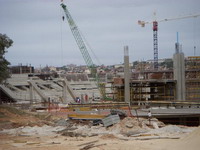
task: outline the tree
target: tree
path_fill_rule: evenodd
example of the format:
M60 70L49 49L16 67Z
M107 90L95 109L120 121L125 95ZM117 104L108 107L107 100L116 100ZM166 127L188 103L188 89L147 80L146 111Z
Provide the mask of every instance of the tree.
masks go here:
M12 47L13 41L5 34L1 34L0 32L0 83L2 83L5 79L9 77L9 73L8 66L10 63L6 60L4 56L7 51L7 50L11 45Z
M167 67L165 68L172 69L173 67L173 60L171 59L165 59L164 62L160 63L160 66Z

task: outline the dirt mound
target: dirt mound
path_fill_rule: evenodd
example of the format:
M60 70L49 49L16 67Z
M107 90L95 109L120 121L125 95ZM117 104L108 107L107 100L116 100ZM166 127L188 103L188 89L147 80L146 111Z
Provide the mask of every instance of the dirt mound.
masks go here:
M197 139L199 142L200 136L200 126L188 135L183 138L182 141L194 141L192 140Z
M151 119L151 123L149 125L149 120L144 118L136 118L127 117L125 118L118 123L107 129L110 131L113 131L124 134L136 133L140 133L148 130L152 128L161 127L159 126L164 126L164 124L156 119L154 118Z
M22 126L33 126L38 125L36 126L41 126L45 124L48 124L48 121L44 120L46 119L43 120L39 117L30 113L18 109L13 107L1 105L0 108L0 130L4 129L15 128Z
M172 150L190 150L188 149L195 150L199 150L200 146L200 127L199 127L193 131L192 132L181 139L174 145L171 145L173 146L168 149Z
M137 122L139 121L135 118L127 117L125 118L118 123L109 128L110 131L116 130L120 132L128 132L134 128L134 130L141 129L140 122Z
M57 135L57 132L64 129L64 127L54 127L46 125L40 127L38 126L29 127L31 126L25 126L17 128L9 129L5 129L1 131L0 130L1 135L2 133L18 136L33 136L31 135L44 136Z

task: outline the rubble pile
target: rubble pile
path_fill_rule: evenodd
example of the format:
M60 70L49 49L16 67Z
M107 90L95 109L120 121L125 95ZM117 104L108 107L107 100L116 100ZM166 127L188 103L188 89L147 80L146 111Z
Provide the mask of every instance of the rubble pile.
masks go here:
M88 137L99 136L104 139L109 138L125 138L129 140L139 139L136 137L144 136L152 138L166 138L170 137L177 138L175 137L183 133L190 133L194 128L188 128L183 126L169 125L166 126L164 123L159 121L155 118L151 118L151 120L145 118L129 117L125 117L117 123L113 123L113 125L109 126L105 126L101 120L98 125L94 125L94 121L90 120L80 119L60 119L52 120L50 114L48 114L41 116L34 115L30 113L24 112L14 108L8 107L4 107L0 109L0 121L1 121L0 125L4 124L5 122L11 125L0 129L2 130L0 133L4 133L16 135L29 135L27 136L36 135L54 135L58 134L63 136L72 137ZM8 127L12 129L8 129L6 130ZM99 121L99 119L96 120Z
M66 122L62 121L57 121L60 122L64 122L61 124L67 124L66 129L62 130L64 131L59 131L59 134L61 134L65 136L76 137L84 137L99 136L112 135L116 137L119 136L119 137L124 136L128 136L140 133L143 133L151 131L152 128L157 128L165 126L164 123L161 122L154 118L151 120L151 124L149 126L149 122L148 119L142 118L138 118L140 119L133 117L126 117L118 123L117 123L112 126L108 127L104 127L103 124L97 125L98 126L93 126L91 122L82 122L76 123L79 121L74 122L74 120L67 120Z
M165 150L187 150L189 149L198 150L200 146L199 142L200 136L200 127L191 127L176 125L166 125L155 118L147 119L145 118L129 117L124 116L120 111L116 111L112 114L105 116L110 124L106 126L102 119L96 118L87 114L88 118L71 118L66 116L65 118L46 113L38 114L23 111L10 107L0 106L0 134L2 141L0 144L4 146L4 149L13 149L13 146L27 149L36 148L47 149L50 145L54 150L58 145L60 149L66 149L67 145L72 149L86 150L97 147L100 148L102 145L102 149L106 148L110 149L114 145L114 149L128 149L136 145L140 149L148 149L149 145L148 142L141 142L145 140L153 140L150 142L157 141L152 145L152 149L156 149L155 145L158 141L154 139L162 139L162 144L157 144L157 150L165 142L166 143ZM113 121L114 117L111 115L120 115L122 116L116 121L118 122ZM143 147L142 143L146 143L147 145ZM136 141L140 139L140 143Z
M159 121L155 118L151 119L151 122L149 122L149 120L144 118L128 117L125 118L118 123L109 128L110 131L115 131L113 132L118 133L129 136L131 134L136 133L134 134L139 133L146 132L153 128L157 128L165 126L164 123L163 123Z

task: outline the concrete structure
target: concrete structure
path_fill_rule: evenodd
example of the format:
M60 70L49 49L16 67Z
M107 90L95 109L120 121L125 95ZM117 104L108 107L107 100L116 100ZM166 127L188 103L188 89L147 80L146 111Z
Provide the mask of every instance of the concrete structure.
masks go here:
M38 77L31 74L31 76L28 74L14 74L9 78L8 78L6 83L0 85L0 97L3 101L4 102L8 102L27 103L31 104L48 102L49 100L52 101L60 103L67 103L74 102L75 98L77 97L81 98L82 97L85 99L82 101L90 102L93 100L99 100L100 96L100 94L96 84L94 82L86 80L85 81L86 77L84 77L79 74L79 76L76 76L76 81L74 80L67 80L67 77L48 79L44 80Z
M125 90L124 88L125 92L125 102L130 103L130 78L129 63L129 57L128 46L125 46L124 49L124 72L125 86Z
M11 74L21 74L34 73L34 67L26 65L19 64L21 65L17 66L13 66L9 68Z
M174 77L174 81L175 79L177 83L176 84L176 98L177 100L181 100L184 101L185 99L185 82L186 84L185 79L185 61L184 54L185 53L181 52L181 48L179 47L181 47L178 42L175 45L175 54L173 56L173 65L174 69L173 71Z

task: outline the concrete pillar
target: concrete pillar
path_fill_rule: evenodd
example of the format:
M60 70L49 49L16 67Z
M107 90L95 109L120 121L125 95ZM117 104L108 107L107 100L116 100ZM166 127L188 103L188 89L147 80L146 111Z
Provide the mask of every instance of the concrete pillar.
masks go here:
M181 52L179 43L176 43L176 50L174 55L173 56L173 68L174 80L176 80L176 99L182 101L186 100L185 99L185 59L184 54L185 53Z
M64 103L67 102L67 86L65 81L63 81L63 101Z
M29 89L30 101L31 105L33 102L33 87L31 83L29 82L31 81L28 81L29 85Z
M22 71L22 66L20 66L20 74L24 73Z
M32 70L32 68L30 64L29 69L30 71L28 72L33 73Z
M125 87L124 85L125 89L124 88L125 92L124 96L125 102L129 103L130 105L130 78L129 63L129 55L128 46L125 46L124 49L124 73Z

